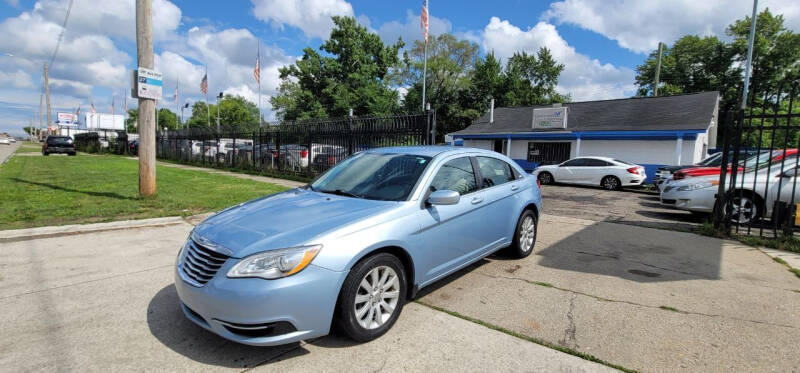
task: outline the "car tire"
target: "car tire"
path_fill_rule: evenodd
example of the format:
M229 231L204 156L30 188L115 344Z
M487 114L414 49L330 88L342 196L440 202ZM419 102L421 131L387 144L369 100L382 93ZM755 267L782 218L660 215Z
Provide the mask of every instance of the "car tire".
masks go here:
M607 176L602 179L601 184L602 187L608 190L620 190L622 189L621 185L621 181L615 176Z
M337 330L358 342L368 342L381 336L389 330L397 319L402 310L406 297L406 278L402 262L396 256L386 253L380 253L361 260L351 270L344 282L337 303L334 322ZM387 306L391 308L389 315L376 313L387 311ZM364 287L368 285L369 289Z
M527 257L534 251L537 235L537 218L533 211L527 208L520 216L517 223L512 244L505 250L508 256L519 259Z
M749 225L760 220L765 210L763 203L759 197L749 192L744 192L734 191L728 195L733 211L731 211L731 223L741 225ZM740 203L742 208L743 213L741 218L739 218L738 213ZM727 216L727 206L724 211L725 215L723 216Z
M553 184L555 181L552 174L548 172L542 172L537 175L538 182L542 185L546 185Z

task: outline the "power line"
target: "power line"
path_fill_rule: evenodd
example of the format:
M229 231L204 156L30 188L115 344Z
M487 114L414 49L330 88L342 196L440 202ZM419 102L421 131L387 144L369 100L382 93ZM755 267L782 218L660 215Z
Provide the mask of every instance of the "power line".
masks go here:
M64 20L62 24L62 29L59 35L57 43L49 64L51 68L53 64L56 57L64 36L66 30L66 26L70 15L72 6L73 4L73 0L70 0Z

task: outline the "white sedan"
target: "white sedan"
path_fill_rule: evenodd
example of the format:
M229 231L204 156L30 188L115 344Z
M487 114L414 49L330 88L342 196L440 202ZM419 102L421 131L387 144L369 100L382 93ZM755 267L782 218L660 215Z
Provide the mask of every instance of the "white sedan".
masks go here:
M0 138L0 144L9 145L10 145L11 142L10 141L8 138Z
M646 179L644 167L619 160L605 157L578 157L556 165L539 166L534 172L541 184L559 183L600 186L610 190L616 190L628 186L640 186Z

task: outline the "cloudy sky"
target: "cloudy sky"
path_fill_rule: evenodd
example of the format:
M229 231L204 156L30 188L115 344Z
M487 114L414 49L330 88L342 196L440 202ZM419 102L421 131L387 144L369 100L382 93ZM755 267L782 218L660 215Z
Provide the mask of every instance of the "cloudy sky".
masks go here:
M571 94L575 101L625 97L634 94L634 69L660 41L670 43L684 34L715 35L723 38L726 25L751 13L751 0L596 0L526 1L430 0L431 33L449 32L480 44L483 53L492 51L503 59L518 51L533 52L545 45L565 67L558 90ZM262 106L268 119L273 116L268 99L277 90L279 67L293 62L307 45L317 48L332 28L331 15L350 15L387 41L421 39L419 24L420 1L328 0L259 0L245 1L153 0L153 16L156 66L164 75L166 97L180 84L180 103L202 99L199 85L207 65L210 96L222 91L258 101L258 90L253 75L257 47L261 44ZM93 101L98 111L110 112L112 99L118 112L123 106L129 83L129 71L136 67L135 20L134 0L75 0L62 43L49 75L54 116L57 111L74 112L79 105L85 113ZM0 7L0 103L0 131L19 133L32 120L38 110L42 87L42 64L52 58L69 0L2 0ZM800 32L800 1L762 0L759 4L785 16L789 27ZM163 101L159 104L174 110L176 103Z

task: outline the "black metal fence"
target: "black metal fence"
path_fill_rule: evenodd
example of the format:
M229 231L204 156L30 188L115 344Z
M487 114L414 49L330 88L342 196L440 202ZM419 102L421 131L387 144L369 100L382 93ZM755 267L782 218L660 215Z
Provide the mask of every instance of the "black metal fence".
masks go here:
M104 153L123 154L130 153L130 141L134 140L131 136L124 131L100 130L90 132L78 133L74 134L74 142L78 151L90 153Z
M776 91L765 94L761 97L751 97L748 109L723 113L723 158L716 198L715 227L729 232L772 238L794 235L797 227L797 204L800 200L800 184L798 180L798 144L800 140L800 104L797 100L800 92L800 79L794 78L781 83ZM753 149L755 154L740 160L740 152L744 149Z
M234 129L197 128L160 132L157 136L157 157L161 159L210 167L241 169L267 174L289 174L307 178L313 177L333 166L355 152L377 147L419 145L430 144L434 131L434 112L424 114L383 117L357 118L353 117L328 120L314 120L263 126L254 131L238 131Z

